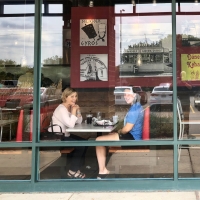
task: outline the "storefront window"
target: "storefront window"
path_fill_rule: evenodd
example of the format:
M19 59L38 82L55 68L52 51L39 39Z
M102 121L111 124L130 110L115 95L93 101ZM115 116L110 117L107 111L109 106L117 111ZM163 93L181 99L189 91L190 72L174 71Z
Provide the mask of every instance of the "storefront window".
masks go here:
M193 2L187 3L166 1L162 3L155 1L135 1L119 3L115 1L44 1L31 2L10 2L6 1L0 4L0 26L1 30L0 42L0 155L2 162L0 169L0 180L27 180L34 189L40 188L40 184L49 185L53 188L54 180L63 182L63 189L66 184L71 187L75 184L86 184L92 181L94 185L103 183L99 179L113 180L128 181L153 181L157 179L164 181L171 181L175 187L179 187L179 178L198 177L198 168L194 165L198 153L199 139L198 135L200 102L199 79L199 21L198 4Z

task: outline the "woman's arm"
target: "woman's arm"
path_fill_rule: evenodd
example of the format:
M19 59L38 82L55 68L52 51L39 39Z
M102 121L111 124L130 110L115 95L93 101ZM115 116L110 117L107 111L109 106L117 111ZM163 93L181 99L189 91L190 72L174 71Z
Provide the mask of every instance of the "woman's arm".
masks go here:
M79 108L76 113L76 115L78 119L77 118L76 124L81 124L83 119L82 120L82 116Z
M67 109L63 106L59 106L61 107L58 107L55 111L54 115L56 119L60 121L60 123L61 123L65 126L71 128L73 128L74 127L77 120L78 119L76 115L69 113Z

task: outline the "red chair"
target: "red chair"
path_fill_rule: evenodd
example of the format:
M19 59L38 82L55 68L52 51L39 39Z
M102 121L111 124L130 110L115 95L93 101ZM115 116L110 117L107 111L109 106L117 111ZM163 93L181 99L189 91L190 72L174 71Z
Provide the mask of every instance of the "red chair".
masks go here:
M150 119L150 111L149 107L147 107L144 112L144 117L143 128L142 139L145 140L149 140L150 130L150 126L149 125L150 121L149 123Z

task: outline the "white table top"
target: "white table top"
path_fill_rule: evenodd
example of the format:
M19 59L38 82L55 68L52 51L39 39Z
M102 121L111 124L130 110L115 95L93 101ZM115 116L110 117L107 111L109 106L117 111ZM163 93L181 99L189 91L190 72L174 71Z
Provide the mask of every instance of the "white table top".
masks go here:
M68 133L69 132L105 132L109 133L110 132L116 128L116 126L94 126L91 124L81 123L83 124L76 124L74 128L68 128L66 129Z

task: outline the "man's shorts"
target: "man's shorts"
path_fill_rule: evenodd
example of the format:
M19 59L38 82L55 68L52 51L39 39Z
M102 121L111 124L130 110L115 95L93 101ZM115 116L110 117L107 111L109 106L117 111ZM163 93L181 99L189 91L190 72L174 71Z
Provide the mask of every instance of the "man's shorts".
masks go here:
M134 140L134 138L132 134L131 133L128 133L124 134L120 134L119 136L119 140Z

